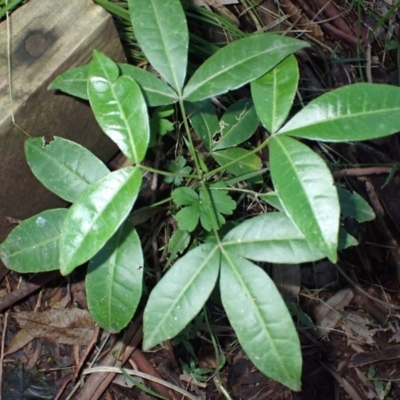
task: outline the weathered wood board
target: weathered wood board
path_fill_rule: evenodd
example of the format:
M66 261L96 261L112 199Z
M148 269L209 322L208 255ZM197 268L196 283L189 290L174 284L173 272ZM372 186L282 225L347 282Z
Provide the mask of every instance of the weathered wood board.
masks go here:
M11 63L13 107L16 123L32 136L45 136L49 141L54 136L61 136L75 141L88 148L104 161L108 161L115 153L117 149L100 129L87 103L63 94L47 90L49 83L62 72L72 67L87 63L91 58L93 49L98 49L116 61L123 61L125 57L111 16L90 0L32 0L11 15ZM24 142L27 137L12 123L7 64L7 27L4 21L0 27L0 244L13 227L10 219L23 220L45 209L59 207L65 205L59 198L52 194L40 184L29 170L24 155Z

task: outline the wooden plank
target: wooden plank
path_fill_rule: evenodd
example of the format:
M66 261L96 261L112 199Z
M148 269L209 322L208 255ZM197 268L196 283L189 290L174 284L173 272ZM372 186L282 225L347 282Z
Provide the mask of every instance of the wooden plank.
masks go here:
M32 136L45 136L48 141L55 135L73 140L88 148L106 162L116 153L117 149L99 128L87 103L63 94L47 90L49 83L62 72L74 66L85 64L91 59L93 49L98 49L116 61L124 61L125 57L111 16L90 0L32 0L12 14L11 23L12 29L11 44L13 108L17 124ZM26 137L12 122L9 95L7 59L7 32L6 23L2 22L0 28L0 109L0 244L13 227L9 218L23 220L45 209L65 206L64 202L52 194L39 183L29 170L24 155L23 147Z

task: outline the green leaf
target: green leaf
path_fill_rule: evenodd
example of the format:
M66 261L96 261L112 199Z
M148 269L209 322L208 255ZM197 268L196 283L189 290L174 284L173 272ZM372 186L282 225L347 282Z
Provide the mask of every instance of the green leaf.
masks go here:
M109 332L114 333L118 332L128 324L134 315L140 299L142 291L143 269L143 258L140 240L132 223L126 221L94 257L89 264L85 281L89 311L98 325Z
M191 237L189 232L182 230L178 228L175 231L168 241L168 251L170 255L165 265L170 265L171 260L175 259L178 253L181 254L185 251L188 246L190 242Z
M117 65L111 60L98 51L94 51L93 59L90 65L90 69L88 87L88 92L91 105L97 121L103 130L119 147L124 154L135 163L141 162L146 154L149 140L149 124L146 104L140 89L136 82L127 76L122 76L118 78L119 72Z
M215 285L219 272L220 254L217 247L211 244L203 244L189 252L177 261L151 292L143 317L144 330L143 348L147 350L162 342L179 334L186 326L199 312L210 295Z
M181 187L183 188L178 188L173 191L171 195L173 200L175 204L187 206L195 204L198 202L198 196L196 192L192 189L187 187Z
M190 206L185 207L176 213L175 218L178 224L179 229L184 231L193 232L197 226L199 221L200 215L200 208L198 204L195 204Z
M223 245L230 253L234 253L253 260L274 263L298 263L315 261L324 258L324 254L309 243L301 232L283 212L274 212L260 215L249 219L243 222L238 226L232 229L223 239Z
M95 255L113 235L129 214L140 189L141 179L141 171L134 167L129 167L113 172L91 184L79 197L69 210L62 231L60 241L60 270L63 275L67 275L80 265L87 261Z
M64 222L67 213L67 209L54 209L52 210L47 210L24 221L14 228L0 247L0 257L6 267L14 271L22 273L34 273L55 270L59 269L59 242L60 232Z
M150 63L175 90L180 94L183 86L186 74L188 46L189 36L187 27L186 18L179 0L171 0L167 1L161 0L128 0L129 10L135 35L140 47Z
M351 217L356 219L360 223L373 220L375 218L375 214L373 210L365 200L356 192L352 193L342 188L338 187L338 194L341 210L342 215L345 217Z
M340 228L339 231L339 236L338 249L341 250L345 249L349 247L358 245L358 242L356 238L355 238L347 232L344 228Z
M285 121L292 106L294 97L297 89L299 74L296 58L293 55L288 57L277 66L263 76L251 83L251 93L258 116L265 127L271 134L275 133Z
M177 94L164 82L153 74L147 71L129 64L118 63L117 64L123 75L128 76L135 80L142 90L144 96L148 106L155 107L172 104L178 100Z
M236 202L232 199L227 190L225 190L226 186L224 182L216 182L216 183L208 185L208 187L201 186L200 191L199 201L200 209L200 221L203 228L208 231L211 231L213 227L211 217L212 213L216 219L216 228L218 229L225 224L225 219L222 214L228 215L232 215L233 211L236 207ZM208 198L210 198L212 204L208 204ZM210 196L208 197L206 190L207 190Z
M31 138L25 141L25 154L29 165L33 173L40 182L48 189L63 199L69 202L74 202L77 198L89 185L110 172L103 162L96 157L93 153L76 143L60 137L54 137L53 141L46 145L44 138Z
M189 81L184 90L183 95L186 101L194 102L215 96L240 87L258 78L273 68L289 55L302 48L309 46L305 43L288 37L280 36L268 33L256 34L235 41L219 50L202 64Z
M367 140L387 136L400 130L400 88L394 86L363 83L358 83L337 89L323 95L312 101L302 110L293 117L279 132L286 135L295 136L316 140L332 142L355 141Z
M196 103L185 102L185 109L192 126L196 132L200 137L202 139L203 143L207 150L210 150L212 145L212 137L220 130L218 118L216 114L215 107L210 99L206 99Z
M48 87L48 90L60 90L66 93L79 98L86 100L88 100L87 87L87 79L89 72L89 64L70 69L64 72L58 76L51 83Z
M159 79L153 74L140 68L128 64L118 63L117 64L122 74L130 77L137 82L143 92L146 101L149 106L154 107L171 104L177 101L177 95L169 86ZM87 91L87 86L89 71L89 63L66 71L60 75L49 85L48 90L52 90L57 89L74 96L85 100L89 99Z
M270 164L272 180L286 213L298 227L305 236L308 241L324 253L332 262L336 262L337 256L338 237L340 210L337 191L333 183L333 178L324 160L305 145L289 137L279 135L271 138L270 145Z
M176 174L176 176L175 177L171 176L166 176L164 179L166 183L172 183L177 186L181 184L183 179L182 175L190 174L192 170L190 166L185 166L186 164L186 160L183 156L179 156L177 160L174 162L171 161L166 164L166 169L171 172Z
M262 373L294 390L299 391L301 387L301 381L302 359L299 339L289 312L275 285L265 272L249 261L233 253L223 252L221 263L221 272L220 285L222 302L230 322L235 331L239 341L244 350L254 364Z
M242 99L230 106L221 119L219 124L221 129L221 139L213 145L213 150L219 150L238 145L248 139L256 130L259 124L259 122L255 108L250 99Z
M275 191L271 191L263 194L259 194L259 197L266 202L279 211L284 211L284 207L283 207L278 195Z
M240 148L232 148L229 149L213 152L212 155L219 165L226 168L226 170L233 174L233 175L238 176L255 171L259 170L262 164L260 159L256 154L251 154L248 150ZM259 176L255 179L251 180L253 182L259 182L262 180ZM225 167L227 163L231 163L231 164ZM240 161L235 161L239 159L240 157Z

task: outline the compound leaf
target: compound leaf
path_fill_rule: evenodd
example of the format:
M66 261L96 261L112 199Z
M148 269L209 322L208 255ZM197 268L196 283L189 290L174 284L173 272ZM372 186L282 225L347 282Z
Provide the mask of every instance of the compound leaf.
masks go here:
M400 87L378 84L358 83L334 90L319 97L312 101L283 126L279 132L283 134L316 140L332 142L355 141L368 140L389 135L400 130Z
M183 96L187 101L194 102L215 96L240 87L258 78L269 71L273 68L289 55L302 48L308 46L306 43L292 38L266 33L249 36L235 41L219 50L203 63L193 75L185 87Z
M140 240L132 223L126 220L113 236L108 240L104 246L93 258L89 263L85 282L89 311L99 326L111 333L119 332L130 322L137 307L142 293L143 267L143 255Z
M223 251L221 262L221 272L220 285L222 302L230 322L235 331L239 341L244 350L254 364L262 373L294 390L300 390L301 384L302 357L299 339L290 314L282 298L273 282L263 270L249 261L233 253Z
M94 112L96 119L103 130L119 147L124 154L134 163L138 163L142 161L146 153L149 141L150 130L146 104L138 84L131 78L127 76L123 76L119 77L119 70L117 65L102 53L94 51L93 59L90 65L88 83L88 91L90 103Z
M47 210L24 221L14 228L0 247L0 257L6 267L14 271L22 273L34 273L55 270L59 269L59 239L61 230L68 211L67 209L55 209L51 210Z
M270 159L271 177L280 200L287 214L298 227L309 242L324 253L332 262L336 262L337 256L340 208L336 188L333 183L333 178L324 160L305 145L294 139L281 135L275 135L270 142Z
M151 64L173 88L177 93L181 93L186 74L189 37L186 20L180 1L176 0L171 0L167 1L161 0L128 0L129 10L135 35L138 42L143 52Z
M33 173L40 182L47 188L61 198L69 202L74 202L77 198L89 185L110 172L103 162L87 149L76 143L60 137L54 137L53 141L46 145L43 138L30 138L25 141L25 154L29 165Z
M211 244L203 244L190 251L176 262L156 286L151 293L143 315L144 333L143 348L147 350L162 342L179 334L194 317L198 314L214 288L219 273L220 253L217 247Z
M63 275L67 275L80 265L92 258L114 234L127 217L135 201L140 188L141 180L141 171L134 167L129 167L113 172L91 184L79 197L69 210L65 220L60 239L60 270Z
M251 83L251 93L258 116L265 127L272 134L276 132L285 121L292 106L294 97L297 89L299 74L297 62L295 57L291 55L284 60L276 67L263 76L252 82Z

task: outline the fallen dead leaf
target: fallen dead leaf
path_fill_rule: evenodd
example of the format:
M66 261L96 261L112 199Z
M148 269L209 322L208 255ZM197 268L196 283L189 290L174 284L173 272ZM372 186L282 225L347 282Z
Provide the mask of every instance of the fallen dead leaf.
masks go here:
M94 333L95 324L88 311L77 309L55 309L42 312L24 312L16 313L12 315L16 320L20 326L22 328L29 332L30 335L36 338L44 338L59 343L72 345L76 344L83 345L89 344Z

